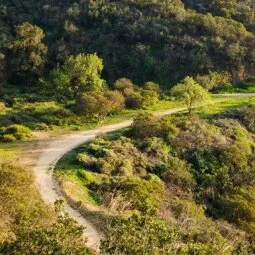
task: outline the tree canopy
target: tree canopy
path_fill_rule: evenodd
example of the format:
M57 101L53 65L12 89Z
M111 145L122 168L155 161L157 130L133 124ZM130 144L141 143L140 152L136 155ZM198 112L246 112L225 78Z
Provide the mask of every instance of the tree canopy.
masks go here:
M189 113L191 113L193 108L196 106L202 105L209 97L209 95L207 91L201 87L198 83L194 81L194 79L190 77L186 77L183 81L182 83L176 85L172 90L173 95L174 95L178 98L184 101L188 109Z
M95 91L101 91L106 89L106 82L101 78L101 74L103 69L103 61L95 54L79 54L75 56L70 55L61 67L57 67L51 71L50 78L48 81L43 81L43 85L46 91L50 91L58 97L62 97L67 98L74 99L79 93Z
M249 0L241 1L230 0L226 1L217 0L209 1L196 0L192 1L177 0L173 1L163 1L159 0L149 1L128 0L122 1L94 1L88 0L78 3L67 1L58 2L54 1L41 1L27 0L21 5L18 0L13 1L3 0L1 4L0 14L0 53L7 55L8 43L19 39L14 36L15 27L27 22L43 29L45 35L44 44L49 47L46 66L47 72L58 64L63 64L70 54L74 56L80 53L89 54L97 52L99 57L103 59L105 66L103 77L110 84L122 76L141 84L148 81L153 81L168 86L177 82L188 76L205 75L211 72L228 72L233 80L245 80L254 77L255 54L254 43L255 39L254 6ZM36 62L40 59L37 53ZM34 34L39 34L36 30Z
M27 22L23 23L23 24L16 27L16 35L15 39L11 41L8 45L8 50L9 48L7 59L10 70L11 75L17 78L21 78L23 79L30 77L26 75L31 75L30 78L33 78L34 75L39 75L45 63L46 59L47 48L42 42L44 35L43 30L38 27Z

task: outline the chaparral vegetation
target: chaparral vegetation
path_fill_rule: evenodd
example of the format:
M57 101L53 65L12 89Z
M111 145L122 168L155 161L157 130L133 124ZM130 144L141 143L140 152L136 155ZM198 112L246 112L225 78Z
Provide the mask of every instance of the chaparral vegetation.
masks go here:
M255 5L252 0L84 0L80 1L26 0L0 0L0 254L30 255L41 254L63 255L76 254L90 255L99 253L113 255L166 255L170 254L191 255L246 255L255 254L255 48ZM72 138L83 134L87 130L91 130L86 143L75 149L56 148L68 152L57 164L53 175L55 188L51 192L58 192L104 236L97 251L92 250L81 226L67 214L62 200L57 200L54 206L46 204L40 196L40 179L33 170L54 138L63 139L62 134ZM108 134L99 134L102 126L116 124L105 130L116 130ZM52 167L58 158L48 166Z

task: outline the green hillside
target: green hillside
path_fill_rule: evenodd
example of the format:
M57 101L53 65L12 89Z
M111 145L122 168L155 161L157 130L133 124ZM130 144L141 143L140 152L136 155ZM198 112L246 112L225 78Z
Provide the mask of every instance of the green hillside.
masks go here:
M7 255L198 255L255 255L255 0L0 0L0 255Z
M107 1L57 1L48 0L42 1L27 0L21 2L2 0L0 7L0 29L1 33L0 44L1 51L6 57L4 72L11 80L15 78L10 76L12 62L9 58L10 53L6 45L15 38L15 26L28 22L38 26L44 31L45 35L43 42L49 47L44 68L40 71L46 75L49 70L65 60L69 54L88 53L97 53L105 62L104 78L111 83L121 77L126 77L136 82L140 83L150 80L161 83L167 86L189 75L206 74L210 71L224 71L229 72L235 81L245 80L253 78L255 58L254 45L255 37L254 4L250 1L222 0L206 1L183 1L178 0L152 1L133 0Z

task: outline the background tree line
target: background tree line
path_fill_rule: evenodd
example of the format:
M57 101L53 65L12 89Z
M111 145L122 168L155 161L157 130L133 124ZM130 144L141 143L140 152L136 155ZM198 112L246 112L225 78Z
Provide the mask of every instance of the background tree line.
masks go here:
M1 71L8 81L21 83L30 81L36 75L47 75L49 71L64 63L70 55L77 55L81 53L98 53L99 57L103 59L105 66L102 77L110 84L120 77L126 77L137 83L143 83L149 80L165 85L177 82L188 75L194 76L207 74L211 71L224 71L230 73L232 79L236 81L253 79L253 73L255 61L254 37L254 5L249 1L240 2L235 0L221 1L182 1L178 0L170 1L140 1L136 0L132 1L125 0L119 1L92 1L88 0L77 3L73 1L64 1L60 2L51 0L43 1L28 0L21 2L3 0L0 6L0 33ZM17 26L25 23L28 22L41 28L45 34L37 27L31 29L22 34ZM26 40L31 34L36 35L34 40ZM29 61L23 61L28 57Z

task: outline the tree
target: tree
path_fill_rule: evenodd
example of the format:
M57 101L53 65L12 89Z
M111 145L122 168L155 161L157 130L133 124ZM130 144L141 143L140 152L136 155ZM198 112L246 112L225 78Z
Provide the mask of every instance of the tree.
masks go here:
M9 51L9 55L7 56L9 67L14 78L25 80L27 78L29 82L33 78L38 76L42 70L46 60L47 48L42 42L44 35L43 30L35 25L26 22L16 28L16 36L15 40L11 41L8 46Z
M51 92L56 94L57 97L61 97L73 99L80 93L86 92L97 91L101 91L106 88L106 84L105 80L101 79L101 73L103 69L103 61L95 54L80 54L76 56L69 56L67 60L64 63L62 67L58 67L53 70L50 75L50 80L47 82L42 82L46 90L50 90Z
M227 86L230 82L231 77L229 73L225 72L219 73L210 71L209 74L205 75L197 75L195 79L201 86L209 91L215 89L223 88Z
M148 90L146 89L141 91L142 101L142 108L149 108L147 107L152 106L156 104L157 102L158 104L159 99L159 95L156 91L152 90Z
M139 92L135 92L133 91L125 95L126 96L125 100L125 104L127 108L134 109L138 109L142 108L143 104L143 98Z
M121 93L117 91L99 92L94 91L92 92L84 93L79 96L76 101L76 105L77 113L86 117L86 118L91 119L96 118L99 123L103 121L111 112L122 109L124 106L124 98Z
M136 89L136 91L132 91L128 89L126 89L124 94L125 98L125 103L127 108L136 109L141 109L141 108L145 109L156 104L159 100L159 96L158 93L153 90L141 89Z
M176 85L172 90L172 94L176 96L180 100L184 101L190 114L192 113L192 109L196 106L202 105L209 97L208 92L204 89L196 82L194 80L192 77L187 76L183 81L182 83Z
M150 90L156 92L159 96L161 92L160 86L157 84L153 82L149 81L145 83L143 88L146 90Z
M115 87L113 88L124 93L127 89L132 91L134 90L134 86L135 86L132 82L132 81L126 78L121 78L117 80L116 81L113 86Z
M106 84L104 80L100 78L103 68L103 61L95 54L80 54L76 56L70 56L64 64L63 68L64 72L68 74L71 78L71 85L75 90L84 92L87 91L100 91L104 89Z

